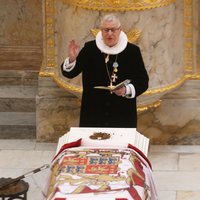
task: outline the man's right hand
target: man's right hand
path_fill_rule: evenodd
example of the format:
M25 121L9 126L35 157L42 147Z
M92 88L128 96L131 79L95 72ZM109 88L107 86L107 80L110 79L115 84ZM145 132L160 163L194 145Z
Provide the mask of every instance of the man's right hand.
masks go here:
M72 42L71 40L68 46L68 50L69 62L71 63L75 61L79 53L79 47L73 39Z

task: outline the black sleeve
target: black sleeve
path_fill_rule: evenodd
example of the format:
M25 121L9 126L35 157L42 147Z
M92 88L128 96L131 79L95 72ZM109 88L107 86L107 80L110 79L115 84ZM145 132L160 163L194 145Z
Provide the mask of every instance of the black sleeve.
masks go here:
M80 51L76 60L76 64L72 70L68 72L63 70L63 67L64 61L61 65L61 71L63 75L64 76L71 79L72 78L73 78L79 75L83 70L86 65L87 67L87 59L88 61L87 50L88 52L87 42L82 49Z
M142 56L139 47L137 47L136 50L136 58L135 56L136 60L136 64L137 68L135 79L132 82L135 88L136 94L136 96L139 96L140 95L148 89L149 76L148 75L147 71L146 71Z

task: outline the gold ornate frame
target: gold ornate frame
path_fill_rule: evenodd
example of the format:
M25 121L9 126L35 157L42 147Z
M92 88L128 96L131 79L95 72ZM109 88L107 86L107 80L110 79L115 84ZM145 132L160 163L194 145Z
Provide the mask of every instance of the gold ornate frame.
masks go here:
M68 84L61 79L58 73L55 72L56 63L55 40L54 34L55 32L55 18L54 20L55 9L54 5L56 0L44 0L43 6L44 20L44 54L43 61L39 75L44 77L52 77L58 85L66 89L76 92L81 93L83 88L78 88L74 86ZM193 4L193 0L184 0L184 22L183 26L184 32L184 56L183 54L184 61L184 65L185 75L179 80L175 83L164 87L150 90L146 91L143 95L150 95L163 93L169 91L178 87L184 83L188 79L200 79L200 75L199 71L194 69L193 62L193 16L192 9ZM78 7L96 10L111 11L141 10L150 9L154 8L168 5L175 2L175 0L134 0L130 1L126 0L104 0L100 1L96 0L61 0L65 3L73 5ZM145 110L149 108L156 107L160 106L160 100L152 104L137 109L141 110Z
M165 6L176 1L177 0L99 0L63 0L63 3L69 4L75 6L86 9L94 10L107 11L123 11L138 10L142 10L155 8Z

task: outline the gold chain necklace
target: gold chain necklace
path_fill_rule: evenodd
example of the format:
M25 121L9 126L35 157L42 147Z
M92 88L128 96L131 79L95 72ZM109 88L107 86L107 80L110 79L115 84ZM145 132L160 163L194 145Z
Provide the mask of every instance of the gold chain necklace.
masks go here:
M109 54L107 54L107 57L104 53L105 63L106 69L110 82L110 86L112 86L115 81L116 83L116 79L119 77L115 74L118 72L118 69L117 69L119 65L118 66L117 60L118 54L116 55L115 60L113 63L113 67L112 65L113 69L112 74L111 76L110 73L108 69L108 64L107 64L109 61Z

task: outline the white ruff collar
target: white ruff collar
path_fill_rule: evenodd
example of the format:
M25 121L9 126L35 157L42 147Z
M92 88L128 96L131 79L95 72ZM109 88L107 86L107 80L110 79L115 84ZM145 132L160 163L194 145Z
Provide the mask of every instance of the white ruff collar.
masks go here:
M119 39L118 43L115 46L111 47L107 46L104 42L103 40L102 33L100 30L96 36L96 43L97 47L101 50L101 52L108 54L114 55L120 53L126 48L128 41L128 39L126 35L123 31L120 32Z

